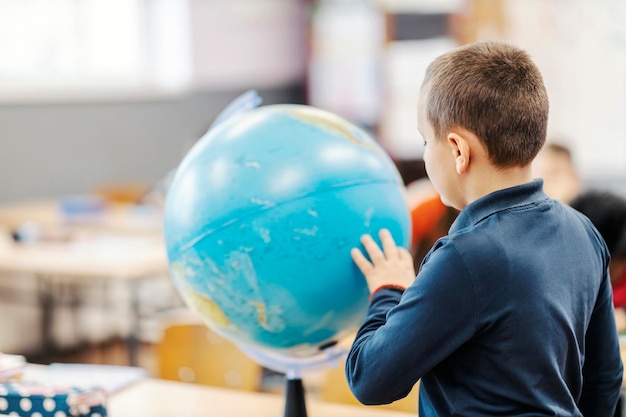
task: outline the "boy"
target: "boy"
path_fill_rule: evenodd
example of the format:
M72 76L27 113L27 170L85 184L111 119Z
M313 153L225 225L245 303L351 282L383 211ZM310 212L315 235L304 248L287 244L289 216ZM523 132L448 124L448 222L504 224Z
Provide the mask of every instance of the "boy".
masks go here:
M532 180L531 163L545 141L548 115L548 98L539 71L525 52L505 43L487 42L460 47L435 59L427 69L418 104L418 127L425 141L424 159L429 177L446 205L462 210L446 236L437 241L424 260L415 279L410 254L396 246L388 231L380 231L382 249L367 235L361 240L369 259L358 249L353 249L352 258L364 274L372 294L368 314L356 337L346 361L346 377L355 396L365 404L389 403L407 395L413 385L421 378L419 416L611 416L618 400L623 374L613 313L608 272L609 254L601 237L588 219L569 207L545 196L541 179Z

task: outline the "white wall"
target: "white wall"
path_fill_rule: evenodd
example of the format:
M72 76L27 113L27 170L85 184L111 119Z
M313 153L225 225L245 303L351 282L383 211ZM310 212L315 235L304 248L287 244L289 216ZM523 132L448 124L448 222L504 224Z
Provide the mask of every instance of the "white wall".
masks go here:
M622 0L601 0L597 1L577 0L505 0L505 8L509 31L508 40L517 44L530 52L543 73L551 104L549 127L549 137L559 138L571 147L578 167L583 177L591 181L626 177L626 24L626 3Z
M196 93L176 98L129 101L45 103L25 105L0 104L0 202L75 194L86 192L102 184L131 181L154 183L176 167L190 146L206 131L213 120L224 107L242 91ZM259 91L265 104L299 102L302 98L298 86Z

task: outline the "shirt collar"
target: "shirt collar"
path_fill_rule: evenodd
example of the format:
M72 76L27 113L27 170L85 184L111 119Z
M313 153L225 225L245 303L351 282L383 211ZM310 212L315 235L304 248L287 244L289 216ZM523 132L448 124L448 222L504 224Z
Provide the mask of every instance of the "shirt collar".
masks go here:
M543 189L543 179L538 178L528 183L496 191L489 194L471 203L462 210L450 228L449 233L451 234L467 227L475 225L484 219L497 212L514 207L531 204L548 198Z

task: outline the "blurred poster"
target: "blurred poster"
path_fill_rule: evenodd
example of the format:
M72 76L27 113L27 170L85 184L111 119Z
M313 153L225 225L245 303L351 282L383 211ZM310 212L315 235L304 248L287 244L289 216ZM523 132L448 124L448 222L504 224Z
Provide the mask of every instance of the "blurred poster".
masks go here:
M280 87L303 81L306 64L306 24L302 2L293 0L191 0L194 71L195 86L202 89L234 89Z
M420 88L422 83L426 68L434 58L458 46L455 41L449 38L435 38L424 40L398 41L390 43L387 48L385 73L387 74L385 105L385 110L382 116L380 127L380 133L382 144L395 159L420 159L423 153L422 139L417 130L417 105Z
M380 113L382 90L382 54L386 36L386 30L384 13L370 1L357 1L321 0L314 11L311 24L309 71L308 80L309 100L310 104L338 114L356 123L371 126L377 123Z

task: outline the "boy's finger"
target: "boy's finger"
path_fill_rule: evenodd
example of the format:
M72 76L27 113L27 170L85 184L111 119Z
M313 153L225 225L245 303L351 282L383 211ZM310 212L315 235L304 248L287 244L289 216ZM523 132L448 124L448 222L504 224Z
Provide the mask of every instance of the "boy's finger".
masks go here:
M379 237L380 237L385 257L388 259L395 259L399 258L399 254L398 249L392 236L388 229L381 229L379 233Z
M385 257L384 253L382 251L377 244L370 235L362 235L361 242L365 249L371 261L374 265L379 262L384 261Z
M404 248L398 248L398 251L400 259L405 260L405 261L408 260L412 261L412 257L409 251Z
M370 271L373 267L373 266L367 259L359 249L355 248L354 247L351 251L351 255L354 262L364 275L366 271Z

